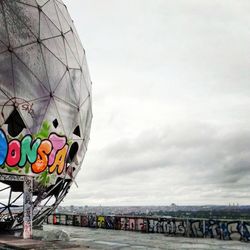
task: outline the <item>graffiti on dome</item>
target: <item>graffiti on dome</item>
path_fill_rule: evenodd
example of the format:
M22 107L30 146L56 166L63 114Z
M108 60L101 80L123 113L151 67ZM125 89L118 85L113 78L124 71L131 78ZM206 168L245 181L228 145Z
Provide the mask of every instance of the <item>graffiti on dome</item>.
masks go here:
M67 138L67 137L50 131L50 124L45 121L38 133L34 135L30 134L19 134L18 138L13 138L1 128L0 131L0 172L36 176L39 183L43 184L45 186L56 180L57 176L61 176L67 172L67 160L72 144Z
M34 103L26 100L22 98L21 98L14 97L9 99L3 104L5 105L2 105L1 113L4 117L4 109L8 107L8 106L12 106L14 105L16 109L21 109L19 110L25 111L33 118L35 118L35 115L33 107Z

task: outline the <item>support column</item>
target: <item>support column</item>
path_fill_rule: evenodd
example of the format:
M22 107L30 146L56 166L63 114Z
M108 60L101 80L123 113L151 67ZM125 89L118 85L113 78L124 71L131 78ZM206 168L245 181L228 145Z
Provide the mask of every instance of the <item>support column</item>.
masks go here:
M32 237L32 225L33 213L33 209L32 204L33 204L32 200L33 196L33 177L26 176L24 177L23 188L24 192L23 201L23 209L24 213L23 220L23 238L26 239L31 239Z

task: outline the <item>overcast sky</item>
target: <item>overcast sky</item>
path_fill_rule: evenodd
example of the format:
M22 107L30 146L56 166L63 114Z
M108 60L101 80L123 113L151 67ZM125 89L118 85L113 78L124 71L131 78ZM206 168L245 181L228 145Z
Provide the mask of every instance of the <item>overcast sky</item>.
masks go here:
M230 203L249 204L250 200L250 111L250 0L244 0L78 0L65 0L86 50L87 58L93 83L93 112L94 116L89 147L82 169L77 178L78 188L74 186L65 200L61 205L167 205L173 202L180 205L187 204L226 204Z

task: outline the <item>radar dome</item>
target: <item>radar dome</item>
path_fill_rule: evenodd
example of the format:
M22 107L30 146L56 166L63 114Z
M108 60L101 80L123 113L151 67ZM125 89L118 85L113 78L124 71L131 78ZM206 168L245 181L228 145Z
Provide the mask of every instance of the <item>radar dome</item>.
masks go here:
M61 0L0 0L0 126L0 172L2 176L6 175L6 179L2 179L2 191L10 193L5 200L1 199L0 216L4 216L4 220L10 222L10 227L14 228L22 225L23 217L22 206L17 203L23 194L23 187L19 182L13 181L14 176L33 176L34 187L32 204L34 211L33 224L40 224L47 215L53 211L64 198L81 167L86 152L89 139L92 118L91 97L91 83L84 50L74 25L65 5Z

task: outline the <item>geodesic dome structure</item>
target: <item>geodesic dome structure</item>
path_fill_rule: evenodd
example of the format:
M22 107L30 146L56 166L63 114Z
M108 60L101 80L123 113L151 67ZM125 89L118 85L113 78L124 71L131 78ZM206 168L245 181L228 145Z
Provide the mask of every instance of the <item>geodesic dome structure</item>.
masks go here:
M0 227L11 228L17 228L21 226L23 221L22 205L19 200L23 197L23 184L18 177L33 176L33 198L31 202L34 210L33 224L40 224L48 214L50 214L63 199L79 171L87 149L92 118L91 97L91 82L86 61L85 52L66 7L61 0L0 0L0 136L0 173L1 177L0 190Z

